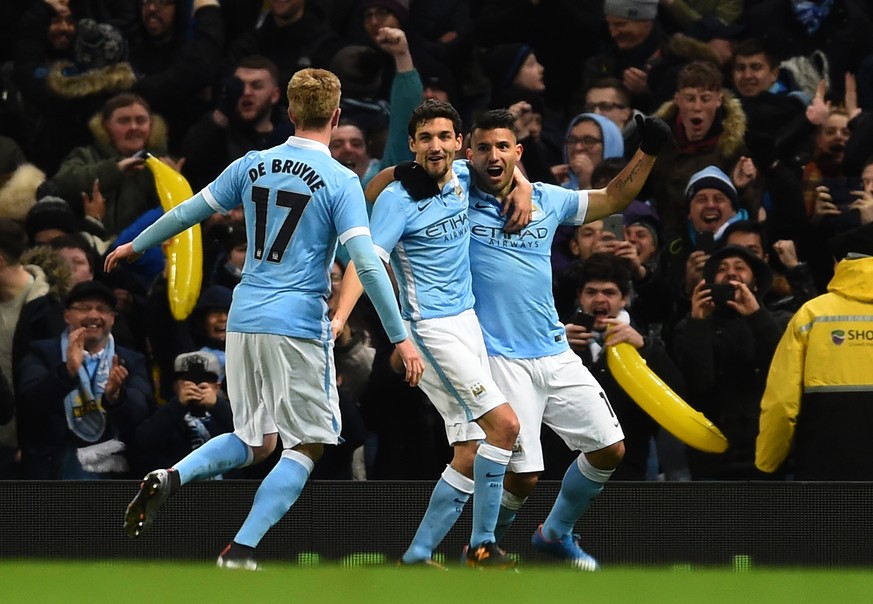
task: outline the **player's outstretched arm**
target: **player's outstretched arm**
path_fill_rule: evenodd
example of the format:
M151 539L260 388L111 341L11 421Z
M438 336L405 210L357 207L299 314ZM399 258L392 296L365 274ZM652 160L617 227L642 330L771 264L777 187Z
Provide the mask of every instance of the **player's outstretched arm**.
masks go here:
M641 136L640 146L623 170L610 181L605 188L589 191L589 207L585 222L590 222L612 214L622 212L629 203L634 200L641 190L654 165L656 157L671 135L670 127L659 117L644 117L637 115L635 119Z
M133 261L139 255L134 250L132 241L118 247L108 254L105 259L104 266L104 271L107 273L111 272L117 266L120 261L125 260Z
M120 260L133 258L138 254L175 236L213 214L215 210L209 205L201 191L163 215L141 233L130 243L120 246L106 257L104 268L107 273L115 268Z

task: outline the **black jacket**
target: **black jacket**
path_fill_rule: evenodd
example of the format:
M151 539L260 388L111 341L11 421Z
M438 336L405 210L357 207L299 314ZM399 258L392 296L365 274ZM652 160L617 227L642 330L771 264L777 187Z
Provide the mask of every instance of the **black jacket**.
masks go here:
M157 468L166 468L172 466L206 441L191 426L197 419L212 437L233 431L233 422L230 404L224 392L219 391L216 404L208 411L193 409L181 403L176 396L163 405L150 417L141 423L136 429L136 447L138 458L134 465L140 468L140 473L148 472Z
M75 379L70 377L62 360L60 337L33 342L29 353L25 356L16 368L17 419L19 442L22 454L21 476L25 479L58 479L64 452L71 445L77 447L92 443L83 443L69 430L63 403L65 397L76 385ZM127 445L126 455L131 459L135 445L135 429L154 409L152 390L144 357L135 351L117 346L115 350L120 362L128 369L129 374L122 386L119 398L115 405L104 404L108 421L105 438L117 438Z
M787 317L775 316L763 307L745 318L732 310L717 308L708 319L695 319L688 316L677 325L674 337L674 356L688 386L687 402L713 422L729 440L729 449L722 455L689 450L689 463L694 479L733 480L761 479L766 476L754 467L755 441L757 436L761 397L764 391L771 360L784 329Z

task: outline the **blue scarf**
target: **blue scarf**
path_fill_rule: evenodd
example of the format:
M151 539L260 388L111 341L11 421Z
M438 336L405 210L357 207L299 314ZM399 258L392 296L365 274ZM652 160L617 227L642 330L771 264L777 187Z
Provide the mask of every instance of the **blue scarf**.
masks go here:
M819 28L828 15L833 5L833 0L823 0L820 5L808 0L792 0L791 5L796 18L805 27L808 34L813 35Z
M735 222L747 220L749 219L749 215L746 209L740 208L734 216L729 219L714 233L714 240L718 243L729 225ZM688 233L692 244L696 244L696 233L690 219L687 224Z
M95 355L89 355L86 350L84 360L78 371L78 385L63 399L68 427L79 438L90 443L95 443L103 437L107 424L106 414L102 404L102 397L109 375L115 353L114 339L110 333L108 342L104 349ZM60 340L62 359L65 363L69 336L69 329L62 333Z

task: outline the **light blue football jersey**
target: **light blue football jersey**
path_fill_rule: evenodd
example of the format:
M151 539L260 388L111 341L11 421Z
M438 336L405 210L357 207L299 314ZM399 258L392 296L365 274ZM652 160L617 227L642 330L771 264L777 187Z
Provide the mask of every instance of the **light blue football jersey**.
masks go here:
M453 164L454 175L438 195L415 202L399 182L393 182L381 192L373 208L370 225L374 244L380 257L391 264L398 285L402 318L412 321L457 315L472 308L474 302L471 283L469 256L469 242L470 234L467 207L470 174L465 162L457 161Z
M588 207L587 191L573 191L549 184L533 183L533 214L531 222L519 233L508 234L503 231L505 220L500 217L501 204L496 198L473 187L470 192L469 216L471 227L470 257L475 305L489 355L511 358L536 358L555 355L568 349L564 329L558 318L553 297L550 255L556 229L559 224L583 224Z
M248 248L240 282L235 288L227 326L228 331L250 333L265 333L323 340L331 339L327 302L330 292L330 271L338 242L345 243L351 236L369 233L365 199L357 176L332 158L327 147L315 141L292 136L284 143L270 149L250 152L230 165L202 192L207 202L217 210L226 211L241 204L244 210Z

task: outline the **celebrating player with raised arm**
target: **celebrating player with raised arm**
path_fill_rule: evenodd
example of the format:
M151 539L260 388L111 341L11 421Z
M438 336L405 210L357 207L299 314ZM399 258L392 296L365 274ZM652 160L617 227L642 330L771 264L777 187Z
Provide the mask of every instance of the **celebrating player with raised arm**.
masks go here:
M473 173L469 213L471 233L470 257L475 308L481 324L494 380L509 399L520 421L520 435L508 465L496 537L500 538L536 484L540 472L544 469L539 427L546 422L579 456L566 471L560 491L550 514L531 539L535 549L562 559L579 570L597 570L598 562L580 548L572 532L576 522L600 492L624 454L623 432L600 385L569 347L564 326L559 322L553 298L550 252L558 224L583 224L623 210L640 191L670 130L659 118L638 118L641 146L625 167L604 189L576 191L541 183L533 183L531 222L517 235L501 232L501 206L512 187L512 174L523 151L514 134L514 116L507 110L495 110L482 113L473 125L467 154Z

